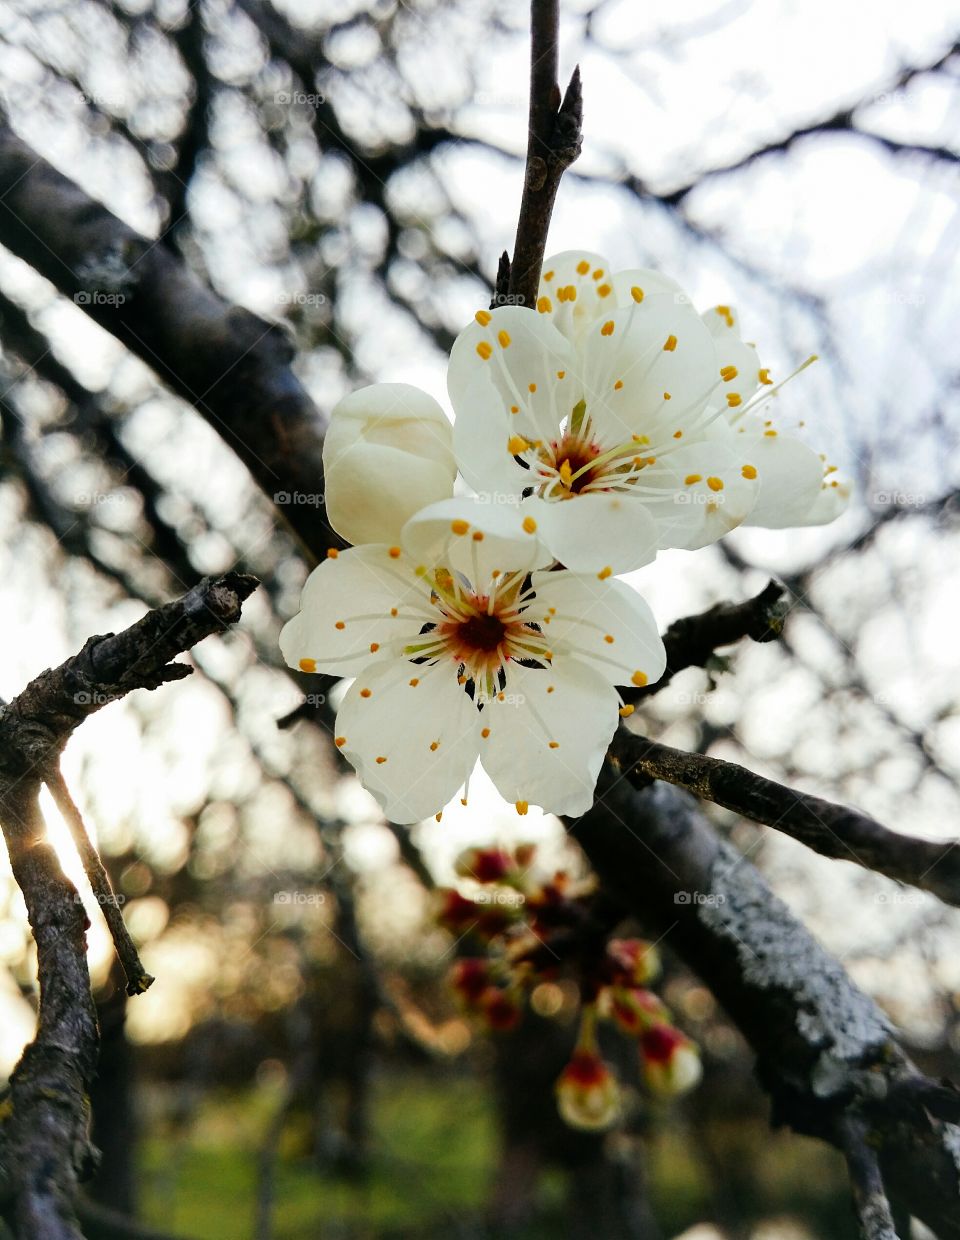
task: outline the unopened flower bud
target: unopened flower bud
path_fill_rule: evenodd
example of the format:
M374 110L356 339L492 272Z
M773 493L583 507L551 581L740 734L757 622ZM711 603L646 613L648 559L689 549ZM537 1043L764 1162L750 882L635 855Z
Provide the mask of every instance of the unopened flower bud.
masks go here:
M480 884L497 883L502 882L516 873L517 867L513 855L505 849L473 847L462 851L455 861L455 870L458 876L473 879Z
M451 986L464 1005L470 1010L478 1007L483 996L491 985L489 960L483 958L464 958L456 962L450 971L448 979Z
M669 1014L665 1005L653 992L639 987L627 986L612 986L603 995L604 1014L614 1021L623 1032L635 1037L653 1026L669 1022Z
M614 1075L595 1050L577 1049L555 1085L560 1116L572 1127L586 1131L602 1131L611 1127L618 1119L621 1109L620 1090Z
M396 543L404 523L425 505L451 497L456 470L452 447L452 427L438 403L425 392L404 383L384 383L361 388L339 402L332 413L323 448L326 510L331 526L350 543Z
M660 971L660 958L655 946L643 940L631 938L632 939L612 939L607 945L607 958L613 981L628 984L643 986L650 982Z
M643 1032L640 1039L640 1046L643 1072L646 1083L653 1091L665 1095L677 1095L688 1091L698 1083L702 1075L702 1067L698 1051L694 1043L672 1025L658 1024Z

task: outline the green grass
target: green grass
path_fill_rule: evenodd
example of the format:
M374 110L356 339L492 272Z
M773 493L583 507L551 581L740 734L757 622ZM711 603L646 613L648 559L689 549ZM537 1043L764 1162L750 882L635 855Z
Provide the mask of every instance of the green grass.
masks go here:
M352 1237L420 1226L443 1218L477 1214L486 1198L495 1150L492 1114L481 1089L473 1081L405 1076L377 1081L372 1102L373 1135L369 1173L361 1183L318 1174L311 1160L289 1155L296 1139L288 1139L282 1148L275 1181L277 1240L315 1240L322 1220L325 1235L336 1235L338 1225ZM252 1235L255 1206L257 1153L271 1101L259 1093L242 1097L232 1095L206 1099L184 1141L171 1131L148 1138L141 1153L144 1220L176 1233L213 1240L239 1240ZM289 1137L298 1135L294 1124Z

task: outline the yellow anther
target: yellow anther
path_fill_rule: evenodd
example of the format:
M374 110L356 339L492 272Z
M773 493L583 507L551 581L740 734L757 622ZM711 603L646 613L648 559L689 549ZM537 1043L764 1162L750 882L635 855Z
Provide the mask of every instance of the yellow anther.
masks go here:
M560 466L559 473L562 485L569 490L572 480L572 468L568 459L564 459Z
M726 383L737 377L738 371L736 367L732 365L728 365L720 368L720 376Z
M729 407L733 408L739 406L742 402L741 396L737 393L732 392L726 394L726 401Z
M412 687L416 687L419 683L419 678L415 677L409 680L409 685Z
M492 347L490 343L486 341L482 341L477 344L476 349L477 354L484 360L489 360L492 354Z
M482 738L487 739L490 735L490 730L489 726L482 729L481 734Z
M727 327L732 329L734 325L733 315L730 307L726 305L719 305L715 307L715 311L724 319Z
M579 275L586 275L590 269L589 261L583 260L577 264L576 270Z
M609 644L613 644L615 640L614 636L610 634L606 634L604 637L604 641Z
M694 473L691 473L686 476L684 480L685 485L689 486L702 481L702 475Z
M770 372L768 368L763 368L758 371L758 378L760 383L766 385L770 385L774 382L770 376Z
M436 740L430 743L430 749L433 753L438 749L440 744L439 740Z
M549 687L548 685L546 692L549 694L554 692L555 690L555 686L551 685Z
M342 748L346 743L347 738L343 736L335 737L335 744L338 748Z
M618 391L622 389L624 385L622 380L617 380L614 386L614 390Z
M528 391L531 393L535 393L537 390L537 383L529 383L528 386Z
M387 760L387 756L377 756L375 760L377 764L384 764Z
M389 554L390 558L396 559L400 557L401 553L401 548L398 546L393 546L389 548Z
M507 446L508 452L512 455L519 455L528 450L532 445L522 436L516 435L509 438Z
M632 437L632 441L642 445L648 445L650 441L648 436L644 435L638 435L634 434Z
M593 270L592 277L594 280L598 280L602 278L604 274L604 270L601 268Z
M752 480L757 477L757 468L748 464L742 467L741 473L744 478Z
M551 749L559 749L559 743L555 741L550 741L547 746Z
M453 519L450 527L453 534L462 536L468 532L470 523L462 519Z
M316 671L316 660L309 658L302 658L299 662L299 666L301 670L307 673L312 673Z
M345 627L345 622L341 620L335 623L335 628L342 631Z
M484 539L484 533L481 531L475 531L472 536L472 540L475 542L482 542Z
M372 696L372 691L368 688L363 688L360 692L360 696L366 699Z
M555 271L551 270L543 274L543 280L546 282L550 282L554 277Z
M612 575L612 567L606 566L597 573L598 580L605 580Z
M525 532L532 534L536 532L537 526L535 519L530 516L527 516L523 519L522 526Z
M529 806L527 801L518 800L515 804L515 807L518 814L522 816L527 814Z
M619 715L624 718L626 718L633 714L635 710L634 706L630 704L626 704L619 709Z
M489 311L485 310L481 310L476 313L475 318L478 324L485 326L489 324L492 317Z
M435 819L438 823L442 820L442 811L440 811L435 814Z
M609 284L605 283L598 286L597 291L599 297L606 298L612 292L612 288Z
M520 410L519 411L519 406L513 404L510 408L510 412L513 414L518 414Z
M675 350L677 345L677 336L670 334L663 346L664 351L669 351L671 352Z
M763 434L767 437L776 437L778 433L776 430L772 429L770 430L766 430Z
M511 338L509 334L505 329L498 332L498 341L502 348L506 349L511 343Z
M639 304L644 300L644 291L639 286L633 286L631 289L631 295L634 301Z
M330 547L327 551L327 558L332 559L337 559L339 555L339 550L334 547Z
M398 614L398 608L395 607L391 608L390 613L392 617L396 617Z
M566 372L564 370L560 370L556 372L557 374L557 379L562 380L565 376Z
M683 430L678 430L673 433L673 438L679 439L683 437Z
M724 485L723 480L715 476L711 476L707 478L707 485L713 492L718 492L724 489Z
M606 336L611 336L614 332L615 326L614 321L611 320L604 323L601 329L601 335Z
M642 670L635 670L632 675L631 680L633 684L638 687L644 687L648 682L648 677Z
M663 400L668 401L672 399L672 393L664 391L663 394Z
M370 653L375 653L380 649L379 643L371 642L369 647Z
M550 298L545 296L540 296L537 302L537 309L539 313L550 313L552 310L552 303Z

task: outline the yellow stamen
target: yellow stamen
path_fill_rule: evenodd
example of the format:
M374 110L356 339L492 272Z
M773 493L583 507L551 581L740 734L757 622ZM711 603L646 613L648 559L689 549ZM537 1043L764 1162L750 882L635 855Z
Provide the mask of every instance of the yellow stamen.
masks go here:
M316 671L316 661L311 658L303 658L299 660L299 666L301 670L307 673L312 673Z
M534 518L527 516L523 519L522 526L525 532L532 534L536 532L537 528L537 524Z
M490 323L492 316L487 310L481 310L476 312L475 319L481 326L485 326Z
M610 336L614 333L615 325L613 320L604 323L601 329L601 335L606 336Z
M677 344L677 336L670 334L663 346L664 351L675 351Z
M502 348L506 349L511 343L511 338L509 334L506 330L501 330L498 334L498 341Z
M639 304L644 300L644 293L642 289L636 285L631 288L631 294L634 301Z
M477 354L484 360L489 360L492 354L492 347L490 343L486 341L482 341L477 344L476 349Z
M701 481L702 479L702 475L693 473L687 475L684 480L685 485L689 486Z
M545 296L541 296L537 302L537 309L539 313L550 313L553 309L551 299Z
M731 380L737 377L738 371L736 367L732 365L728 365L721 368L720 373L721 378L726 382Z
M744 478L752 480L757 477L757 468L748 464L742 467L741 473Z
M625 719L634 713L635 707L628 703L619 709L619 715Z
M460 519L453 519L450 527L453 534L461 536L466 534L469 529L469 524L466 520Z
M713 476L707 477L707 484L710 489L715 492L718 492L724 489L724 484L721 478Z
M598 580L605 580L612 575L612 569L610 566L606 566L597 573Z
M726 400L729 407L733 408L738 406L742 403L742 399L740 395L736 393L728 393L726 396Z
M515 807L518 814L522 816L527 814L529 806L527 801L518 800L515 804Z
M648 678L644 672L640 670L635 670L632 675L631 680L634 685L638 687L642 687L646 686L648 682Z

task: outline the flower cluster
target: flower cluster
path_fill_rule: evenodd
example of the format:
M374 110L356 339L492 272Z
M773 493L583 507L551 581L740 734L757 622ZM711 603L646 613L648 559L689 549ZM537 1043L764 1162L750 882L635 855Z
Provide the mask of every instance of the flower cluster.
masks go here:
M486 955L459 958L450 971L450 983L464 1010L491 1032L512 1031L522 1019L526 993L543 982L566 976L578 986L581 1011L579 1032L572 1056L555 1085L560 1115L574 1128L597 1131L613 1127L623 1111L622 1091L615 1074L599 1053L597 1023L604 1018L624 1035L636 1039L642 1078L652 1093L674 1096L693 1087L701 1077L700 1059L694 1043L674 1025L669 1009L649 987L660 969L656 948L641 940L609 938L596 927L590 883L575 884L562 872L543 883L530 876L535 850L526 845L514 851L498 848L471 848L458 859L457 872L475 888L472 897L454 888L440 892L439 922L459 937L470 934L486 946Z
M661 548L702 548L742 523L777 527L828 522L841 511L848 489L830 465L771 415L778 388L752 346L741 341L735 310L719 305L700 316L673 280L639 268L611 275L599 255L571 251L546 263L536 311L511 306L480 312L454 343L447 375L454 427L434 399L406 384L379 384L354 392L334 409L324 447L325 499L329 523L352 546L319 565L305 585L300 612L283 629L280 649L293 668L354 678L338 712L335 741L391 821L413 823L441 809L468 784L478 759L502 795L523 814L531 802L557 814L580 815L589 808L604 753L626 707L616 687L653 683L664 672L665 654L654 619L640 594L615 578L650 562ZM477 494L454 498L458 474Z

